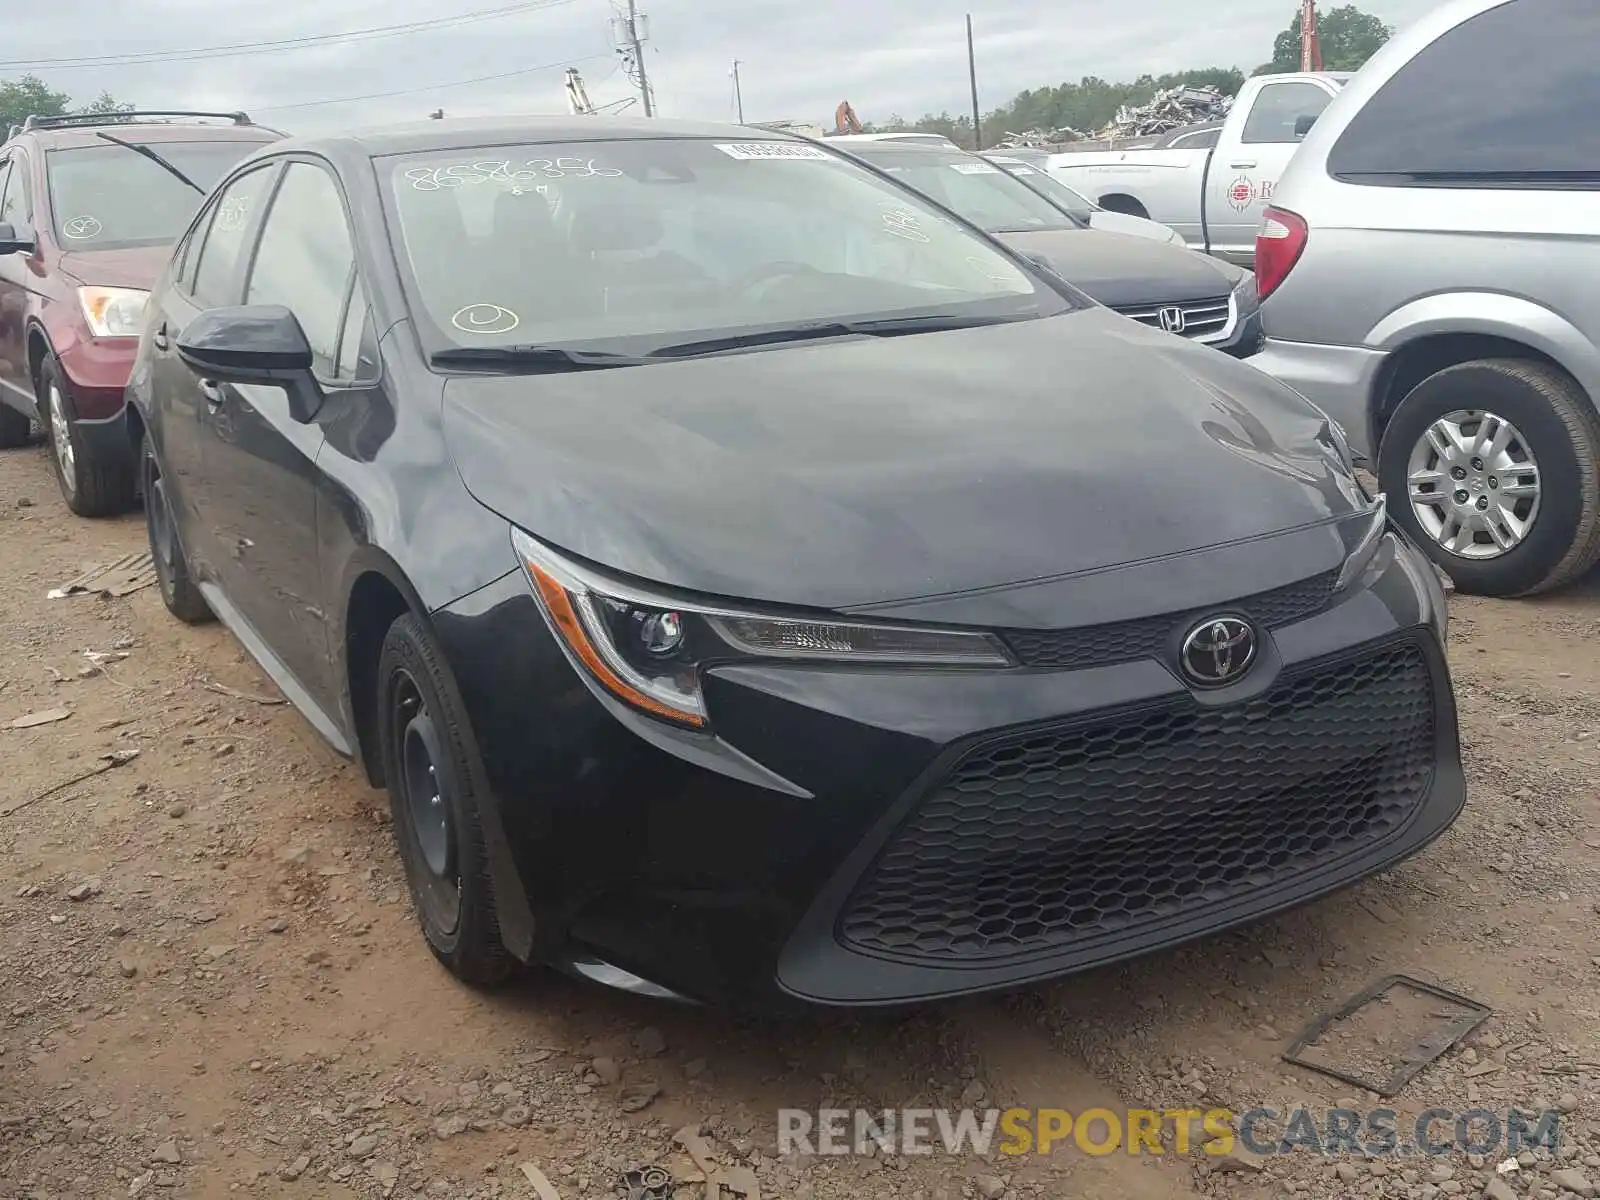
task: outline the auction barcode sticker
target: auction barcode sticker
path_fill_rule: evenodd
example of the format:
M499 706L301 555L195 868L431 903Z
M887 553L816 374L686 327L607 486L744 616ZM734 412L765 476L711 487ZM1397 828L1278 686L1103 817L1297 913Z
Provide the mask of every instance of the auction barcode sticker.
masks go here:
M956 163L951 165L951 169L959 173L971 175L976 174L1000 173L999 168L983 163Z
M715 144L716 149L733 158L746 161L761 160L812 160L833 161L833 156L819 147L787 142L761 142L737 144Z

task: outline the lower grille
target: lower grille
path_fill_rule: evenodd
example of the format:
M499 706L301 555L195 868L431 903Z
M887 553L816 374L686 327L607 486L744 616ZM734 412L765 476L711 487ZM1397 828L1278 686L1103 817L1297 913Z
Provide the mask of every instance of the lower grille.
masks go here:
M1158 656L1166 639L1176 629L1197 619L1203 609L1063 630L1001 630L1000 635L1022 665L1059 669L1081 669ZM1329 602L1338 573L1336 569L1293 584L1214 608L1244 613L1269 629L1286 625L1318 612Z
M1255 700L1229 708L1205 709L1187 698L1111 718L999 738L969 751L927 794L858 886L839 923L840 939L862 950L912 961L973 963L1045 954L1073 944L1194 916L1377 845L1406 824L1428 792L1434 763L1433 682L1422 646L1406 642L1290 678Z
M1142 324L1180 334L1192 338L1202 338L1219 334L1227 327L1230 317L1230 297L1221 297L1168 305L1145 305L1118 307L1115 311ZM1172 328L1163 318L1163 311L1180 314L1181 328Z

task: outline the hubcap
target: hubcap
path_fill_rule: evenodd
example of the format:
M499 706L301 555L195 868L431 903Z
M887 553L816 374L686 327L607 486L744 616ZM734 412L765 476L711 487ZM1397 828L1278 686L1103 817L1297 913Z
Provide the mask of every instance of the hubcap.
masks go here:
M1412 510L1422 528L1438 545L1457 557L1479 561L1495 559L1516 548L1526 538L1538 514L1541 492L1538 465L1519 429L1499 416L1481 410L1456 410L1434 421L1414 447L1408 463L1408 491Z
M59 387L52 382L48 390L47 402L52 444L59 467L62 480L68 491L74 491L76 482L75 457L63 398Z
M449 770L434 722L415 680L404 670L396 672L392 685L393 722L399 736L399 764L401 793L419 862L426 874L417 882L430 917L443 933L453 931L459 914L459 876L456 836L451 808Z

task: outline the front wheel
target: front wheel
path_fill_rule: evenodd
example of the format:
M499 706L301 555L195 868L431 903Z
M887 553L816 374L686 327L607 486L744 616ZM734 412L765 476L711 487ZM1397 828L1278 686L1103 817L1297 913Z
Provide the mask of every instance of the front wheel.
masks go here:
M119 515L132 507L136 497L134 460L123 445L110 447L92 442L80 431L58 366L53 358L47 358L41 368L38 390L39 408L52 450L52 461L62 494L70 510L80 516L93 518Z
M1556 368L1521 360L1481 360L1450 367L1421 382L1399 405L1384 432L1378 455L1378 476L1395 519L1465 593L1512 597L1542 592L1570 582L1600 560L1600 421L1578 384Z
M377 696L383 767L395 831L419 923L432 953L457 977L472 985L491 986L510 977L519 965L503 944L479 811L480 799L487 787L478 768L471 731L449 669L429 630L416 616L407 613L388 629L380 655Z

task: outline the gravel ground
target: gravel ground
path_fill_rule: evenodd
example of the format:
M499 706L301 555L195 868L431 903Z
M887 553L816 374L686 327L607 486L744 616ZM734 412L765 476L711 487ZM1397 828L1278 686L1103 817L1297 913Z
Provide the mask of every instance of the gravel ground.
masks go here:
M541 974L493 996L466 991L437 968L414 930L381 796L325 748L220 627L184 628L167 617L153 588L122 599L46 599L47 589L144 545L141 517L89 524L69 517L39 447L0 457L0 862L0 1196L611 1197L628 1170L660 1163L683 1181L677 1200L710 1194L688 1150L738 1195L794 1198L1123 1197L1544 1197L1593 1196L1600 1177L1600 806L1593 783L1600 745L1600 581L1531 603L1454 602L1452 651L1471 788L1467 813L1439 844L1382 878L1271 923L1046 987L892 1017L827 1015L776 1023L656 1005ZM1424 1159L1179 1153L1091 1156L1067 1145L1048 1155L777 1157L778 1108L943 1106L1375 1108L1378 1098L1280 1060L1298 1030L1379 977L1397 972L1427 980L1493 1006L1493 1018L1410 1082L1393 1104L1405 1123L1425 1108L1563 1109L1562 1143L1504 1167L1505 1151ZM12 721L59 708L71 716L22 729Z

